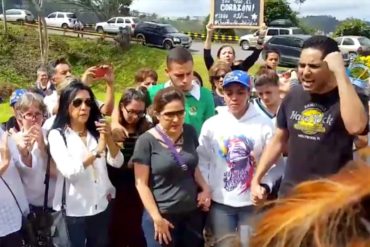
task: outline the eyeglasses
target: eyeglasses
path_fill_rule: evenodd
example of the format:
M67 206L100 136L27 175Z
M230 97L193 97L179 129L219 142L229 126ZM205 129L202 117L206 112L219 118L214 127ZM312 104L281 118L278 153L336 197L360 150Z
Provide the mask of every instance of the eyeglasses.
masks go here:
M170 120L174 119L177 115L178 118L183 118L185 114L185 110L181 110L179 111L167 112L161 113L161 114L165 119Z
M87 107L91 107L92 103L91 99L89 98L85 99L77 98L76 100L75 98L72 102L73 107L77 108L81 106L84 103Z
M139 118L144 118L146 115L145 111L141 111L129 110L124 106L123 107L128 114L129 115L134 115L138 117Z
M38 112L34 113L27 113L21 116L26 120L39 120L43 118L45 116L42 113Z
M220 75L216 76L218 75L211 77L215 80L220 80L221 78L225 78L226 74L222 74L224 75Z

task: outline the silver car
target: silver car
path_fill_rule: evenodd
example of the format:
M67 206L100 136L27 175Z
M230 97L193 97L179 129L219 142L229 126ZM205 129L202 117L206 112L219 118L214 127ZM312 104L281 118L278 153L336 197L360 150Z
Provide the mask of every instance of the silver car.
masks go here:
M31 12L27 10L23 9L10 9L6 10L6 17L7 21L12 22L27 22L31 23L35 21L35 18ZM0 14L0 20L3 20L4 18L3 14Z
M358 54L369 55L370 55L370 41L367 37L359 36L341 36L343 37L338 37L335 39L337 42L339 47L342 52L348 52L351 60L355 58Z

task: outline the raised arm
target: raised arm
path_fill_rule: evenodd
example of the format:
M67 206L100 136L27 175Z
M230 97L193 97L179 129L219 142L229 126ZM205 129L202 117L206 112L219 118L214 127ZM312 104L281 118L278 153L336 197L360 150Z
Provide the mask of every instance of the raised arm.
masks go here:
M214 31L213 27L212 20L210 20L206 27L207 31L206 39L204 45L204 61L208 71L212 66L214 62L214 60L211 54L211 51L212 39Z
M340 108L341 116L343 120L345 127L348 132L353 135L361 135L365 130L367 126L368 122L368 116L364 106L350 81L350 80L346 74L345 68L342 56L340 52L334 52L327 55L324 60L333 74L337 82L340 100Z

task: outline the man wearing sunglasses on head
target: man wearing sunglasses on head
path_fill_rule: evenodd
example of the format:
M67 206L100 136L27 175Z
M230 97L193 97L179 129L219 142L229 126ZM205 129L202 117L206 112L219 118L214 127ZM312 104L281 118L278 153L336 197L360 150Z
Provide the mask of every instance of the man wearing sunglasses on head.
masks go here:
M197 131L198 136L202 126L205 121L215 113L214 101L211 92L208 90L199 86L193 79L193 66L194 68L193 58L190 52L186 48L178 47L171 50L167 56L167 65L166 72L170 80L165 83L153 86L149 89L149 93L150 101L152 102L157 92L166 87L173 86L182 91L185 95L185 122L193 126Z

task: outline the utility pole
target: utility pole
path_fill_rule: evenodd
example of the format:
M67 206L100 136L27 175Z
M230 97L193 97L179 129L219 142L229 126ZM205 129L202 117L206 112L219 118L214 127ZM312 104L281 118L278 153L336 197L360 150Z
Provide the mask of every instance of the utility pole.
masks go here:
M5 8L6 8L5 4L5 0L2 0L2 6L3 14L4 30L4 34L7 35L8 33L7 25L6 16L6 12Z

